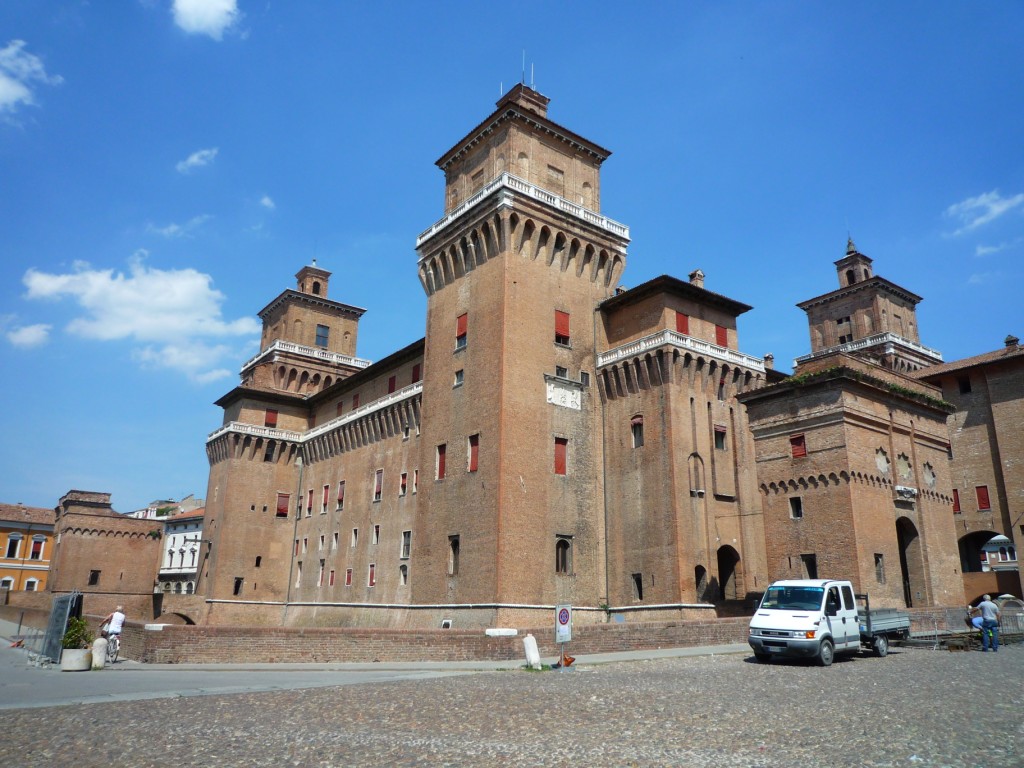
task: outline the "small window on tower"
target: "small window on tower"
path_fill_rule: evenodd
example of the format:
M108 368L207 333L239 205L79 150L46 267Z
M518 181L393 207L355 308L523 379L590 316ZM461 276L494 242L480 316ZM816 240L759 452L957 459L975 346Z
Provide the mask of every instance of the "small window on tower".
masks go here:
M805 440L805 436L801 434L790 436L790 441L792 457L807 457L807 450Z
M328 347L329 330L328 326L318 324L316 327L316 346L323 348Z
M567 452L568 438L554 438L554 473L560 475L567 475Z
M644 446L644 423L643 416L638 414L632 417L631 422L632 446L634 448L638 448Z
M726 450L727 446L727 440L726 442L727 432L726 427L716 425L714 428L714 436L715 448L718 450Z
M555 310L555 336L554 340L556 344L568 346L570 343L570 315L566 312Z
M388 394L394 393L396 391L397 383L397 377L393 375L393 376L389 377L388 384Z
M467 472L476 472L478 469L479 447L479 434L469 435L468 442L468 453Z
M802 497L789 497L790 515L792 519L802 519L803 517Z
M278 423L278 411L274 409L266 409L264 426L270 428L276 428Z
M468 313L464 313L457 317L456 338L455 350L460 350L465 348L467 344L468 322Z

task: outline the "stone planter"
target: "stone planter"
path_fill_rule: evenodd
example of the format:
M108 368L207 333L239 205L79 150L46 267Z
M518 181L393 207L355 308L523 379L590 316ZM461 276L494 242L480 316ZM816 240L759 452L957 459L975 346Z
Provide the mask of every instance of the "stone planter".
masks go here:
M61 656L60 666L62 671L86 671L90 670L92 663L92 653L91 649L64 649Z

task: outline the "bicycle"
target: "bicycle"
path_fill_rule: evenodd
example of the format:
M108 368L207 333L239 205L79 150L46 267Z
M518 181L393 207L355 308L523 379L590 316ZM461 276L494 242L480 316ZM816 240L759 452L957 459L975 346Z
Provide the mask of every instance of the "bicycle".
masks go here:
M101 635L106 638L108 643L107 646L106 663L110 664L114 664L117 660L119 652L120 640L120 634L109 634L104 630Z

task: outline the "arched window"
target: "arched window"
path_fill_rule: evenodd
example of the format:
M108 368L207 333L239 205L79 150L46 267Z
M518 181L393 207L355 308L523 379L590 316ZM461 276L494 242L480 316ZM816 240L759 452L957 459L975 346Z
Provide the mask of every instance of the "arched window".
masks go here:
M632 417L631 422L632 444L634 449L644 446L644 426L643 417L640 413Z
M850 285L854 284L855 280L855 274L854 270L850 269L846 273L847 284Z
M459 536L449 536L448 576L456 576L459 572L459 565L460 543Z
M570 574L572 570L571 555L571 538L567 536L558 536L556 539L555 552L555 569L556 573L566 575Z

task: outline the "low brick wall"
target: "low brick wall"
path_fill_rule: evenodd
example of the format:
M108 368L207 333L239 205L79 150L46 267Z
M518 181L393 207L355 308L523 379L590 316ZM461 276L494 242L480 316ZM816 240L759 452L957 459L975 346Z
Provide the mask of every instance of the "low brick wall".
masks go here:
M515 637L489 637L479 630L403 630L385 629L168 626L159 631L149 630L142 633L143 650L139 656L131 654L137 628L129 627L125 634L125 649L129 656L149 663L278 662L358 662L506 660L521 660L524 656L522 638L530 631L537 639L542 655L549 656L559 653L554 641L554 627L521 631ZM636 624L614 624L574 627L570 650L572 655L746 642L747 618Z

